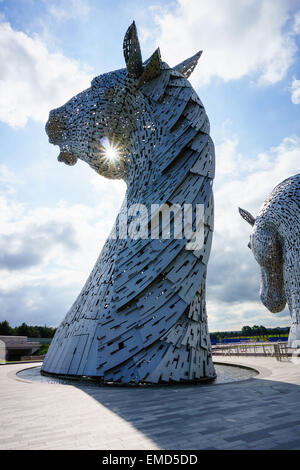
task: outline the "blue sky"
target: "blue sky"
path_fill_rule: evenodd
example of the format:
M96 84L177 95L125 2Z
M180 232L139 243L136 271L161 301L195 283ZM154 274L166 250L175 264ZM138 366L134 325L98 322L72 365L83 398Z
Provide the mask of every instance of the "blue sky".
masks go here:
M57 162L57 148L49 144L44 128L50 110L63 104L75 94L88 87L92 78L98 74L125 67L121 44L126 30L134 18L137 25L144 60L160 45L163 60L173 66L202 49L203 54L190 80L204 104L211 123L211 134L215 144L217 172L215 182L216 226L208 273L207 303L210 330L238 329L244 325L284 326L289 324L288 310L273 316L259 301L260 270L248 248L249 228L238 214L237 207L241 206L255 214L274 186L288 176L299 172L300 150L300 0L178 0L174 1L136 0L0 0L0 305L0 321L7 319L13 325L21 323L57 325L61 321L82 287L111 228L125 192L125 184L121 181L110 181L98 176L80 160L73 168Z

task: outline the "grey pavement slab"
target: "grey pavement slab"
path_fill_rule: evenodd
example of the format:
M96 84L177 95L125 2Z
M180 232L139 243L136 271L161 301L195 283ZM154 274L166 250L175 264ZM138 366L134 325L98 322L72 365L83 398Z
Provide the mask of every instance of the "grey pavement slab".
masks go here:
M198 385L151 387L97 387L81 383L73 385L24 381L16 376L16 371L33 366L20 364L0 366L0 449L207 449L300 449L300 365L289 362L279 362L272 358L218 358L218 362L233 363L253 367L261 372L256 377L245 381L218 385Z

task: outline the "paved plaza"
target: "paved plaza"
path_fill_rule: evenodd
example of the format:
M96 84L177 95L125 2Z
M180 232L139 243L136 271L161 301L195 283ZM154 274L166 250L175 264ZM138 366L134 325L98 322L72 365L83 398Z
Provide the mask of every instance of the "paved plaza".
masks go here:
M272 358L242 357L234 358L218 357L215 362L226 362L251 366L259 370L260 374L253 378L240 382L215 385L140 387L106 387L84 384L72 385L32 382L16 377L16 372L33 366L30 364L0 365L0 449L148 449L300 449L300 359L298 364L290 361L280 362Z

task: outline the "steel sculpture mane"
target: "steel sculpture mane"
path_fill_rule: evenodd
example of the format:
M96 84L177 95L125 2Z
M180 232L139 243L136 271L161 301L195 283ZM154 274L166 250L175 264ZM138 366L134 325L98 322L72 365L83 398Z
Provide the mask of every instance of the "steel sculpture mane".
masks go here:
M247 210L239 209L241 215L252 227L249 246L261 268L261 289L260 293L263 304L273 313L283 311L287 301L291 316L291 325L288 342L289 347L300 347L300 223L299 219L300 211L300 173L285 180L276 186L261 208L255 219Z
M60 146L59 160L73 166L79 158L86 162L98 173L108 178L123 179L127 184L126 196L112 232L79 296L60 325L52 342L41 370L46 373L96 377L105 382L139 383L186 382L215 378L208 331L205 298L206 273L213 232L213 203L212 184L214 176L214 146L209 134L209 122L201 101L187 79L194 69L200 56L200 52L173 68L161 60L159 49L143 64L136 28L134 22L126 32L123 45L126 68L98 76L92 80L91 87L74 97L63 106L50 112L46 128L50 142ZM119 236L125 226L121 216L127 208L139 204L148 206L156 204L179 209L185 204L204 204L204 245L198 249L186 249L187 237L135 239ZM111 148L118 149L118 154L108 158L104 148L103 138L110 142Z

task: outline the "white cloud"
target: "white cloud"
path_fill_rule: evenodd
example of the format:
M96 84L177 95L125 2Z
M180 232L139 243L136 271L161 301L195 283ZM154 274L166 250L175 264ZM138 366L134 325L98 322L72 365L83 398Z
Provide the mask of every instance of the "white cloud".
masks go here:
M300 33L300 10L295 14L294 19L294 26L293 28L295 33L298 34Z
M287 310L275 315L271 313L260 303L253 301L252 302L246 301L229 304L228 302L227 304L220 302L208 301L207 307L208 313L208 323L210 332L219 331L238 331L244 326L262 325L268 328L273 328L277 326L289 326L290 322L290 316Z
M18 254L24 251L41 254L40 258L32 265L34 270L48 267L56 269L68 269L82 272L84 276L89 274L89 268L91 268L105 241L110 232L124 196L126 186L124 182L115 180L108 180L100 175L91 176L92 187L95 192L95 199L100 201L93 206L88 206L84 204L70 204L62 201L53 207L38 207L33 209L15 200L9 189L3 190L0 199L0 211L1 235L3 242L0 250L2 255ZM0 257L0 269L8 266L2 266ZM108 198L108 194L114 196Z
M46 6L47 4L48 11L51 15L55 17L55 19L60 21L64 21L76 18L86 19L89 15L90 11L90 8L86 0L69 0L65 1L61 0L57 1L51 1L47 0Z
M9 185L0 187L0 223L1 227L0 244L0 321L6 319L13 324L20 323L25 319L28 323L57 325L61 321L79 293L91 270L111 229L125 193L125 183L118 181L109 181L98 175L93 175L91 179L96 201L96 205L72 204L62 201L54 207L40 207L32 209L25 204L17 201ZM6 179L16 184L16 180L8 169L2 165L0 175L10 175Z
M297 104L299 104L300 102L300 80L294 79L291 86L291 99L292 103Z
M50 53L45 45L37 35L31 37L23 32L16 31L7 23L0 23L0 119L12 126L24 126L30 118L39 121L46 122L50 110L61 105L75 94L90 86L90 75L80 67L76 61L66 57L60 52Z
M252 210L257 212L261 204L274 187L285 178L299 172L300 168L300 138L296 136L285 137L278 147L271 147L269 151L260 153L255 157L251 159L241 155L238 151L238 138L233 140L229 139L216 148L217 161L225 160L232 169L232 173L228 174L226 172L217 170L217 174L215 182L216 192L216 197L218 195L222 210L227 211L234 204L243 204L248 206Z
M0 165L0 191L2 190L3 191L10 194L14 193L14 185L16 180L16 176L10 171L8 169L5 165Z
M271 0L212 0L201 2L197 0L177 0L176 4L169 7L155 8L153 11L159 30L156 41L161 48L163 58L172 66L182 61L200 49L204 51L199 64L192 76L192 82L197 83L207 83L214 77L219 77L224 80L239 79L247 75L257 74L259 83L275 83L283 78L292 62L297 49L294 35L298 33L299 12L295 19L293 27L286 31L287 21L290 17L291 1ZM149 31L143 31L143 38L149 37Z

